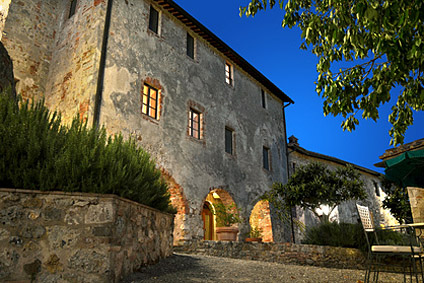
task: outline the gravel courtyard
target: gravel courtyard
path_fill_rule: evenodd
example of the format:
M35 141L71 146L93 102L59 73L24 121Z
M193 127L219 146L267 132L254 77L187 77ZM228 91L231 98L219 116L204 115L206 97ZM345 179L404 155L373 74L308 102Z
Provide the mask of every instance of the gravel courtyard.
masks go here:
M314 267L310 266L288 265L266 262L225 258L199 255L174 253L174 255L166 259L161 260L158 264L142 268L140 272L133 274L122 281L126 283L149 282L165 282L169 283L200 282L363 282L365 271L361 270L352 270ZM403 282L403 276L398 274L380 274L379 278L379 282Z

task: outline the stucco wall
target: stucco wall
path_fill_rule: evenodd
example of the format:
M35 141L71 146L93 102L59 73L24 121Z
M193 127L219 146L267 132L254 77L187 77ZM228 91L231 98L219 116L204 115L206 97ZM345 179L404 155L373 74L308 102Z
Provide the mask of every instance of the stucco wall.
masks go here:
M361 179L364 183L366 191L368 196L366 201L361 201L361 204L368 206L373 212L374 218L377 224L390 225L395 224L395 220L390 213L382 208L382 202L386 196L386 195L382 189L379 177L363 171L358 170L361 176ZM295 151L289 152L289 173L293 175L293 164L297 167L305 165L312 162L318 162L323 164L334 170L343 166L337 163L326 160L305 155ZM359 218L356 210L355 201L347 201L338 206L332 215L332 219L340 222L351 223L357 223ZM320 221L309 211L297 208L297 217L308 226L315 225ZM302 233L298 231L298 239L302 239L303 237Z
M9 3L10 5L11 0L2 0L2 2L0 4L0 41L2 38L4 27L4 26L8 13L9 7Z
M47 192L5 189L0 189L0 248L0 281L11 281L30 280L33 273L36 282L115 282L146 264L150 264L172 254L172 236L173 216L116 196L77 193Z
M111 29L108 46L105 85L101 111L100 123L105 125L110 132L122 131L125 136L133 135L145 149L151 153L160 167L166 171L182 189L188 206L181 228L184 232L180 235L186 239L203 237L203 225L200 213L206 196L212 188L221 188L229 192L237 204L241 207L246 229L250 213L259 196L275 181L284 181L285 173L285 165L284 122L281 102L267 94L267 110L261 107L261 85L236 67L234 71L234 86L227 85L225 81L225 58L194 34L196 47L194 60L185 55L187 29L165 12L160 13L159 35L148 30L149 2L131 0L127 1L115 1L113 6ZM150 119L141 113L141 93L145 81L161 90L162 101L159 120ZM191 104L203 110L203 140L197 142L187 135L188 111ZM235 131L235 155L225 154L224 137L226 125ZM271 151L272 169L269 173L262 168L262 146L268 146Z

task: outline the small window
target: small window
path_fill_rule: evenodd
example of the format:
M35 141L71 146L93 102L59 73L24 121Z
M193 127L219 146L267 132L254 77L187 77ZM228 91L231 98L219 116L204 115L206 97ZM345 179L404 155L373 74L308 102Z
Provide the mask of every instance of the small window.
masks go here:
M265 110L266 108L266 94L264 90L262 88L261 92L261 96L262 106Z
M377 182L373 181L373 184L375 189L375 193L377 197L380 197L380 191L379 186Z
M293 162L292 165L292 173L294 174L296 171L296 163Z
M158 33L159 13L153 6L150 6L149 23L149 29L157 34Z
M232 65L228 63L226 63L225 66L226 82L227 84L232 85L233 85L233 74Z
M267 170L270 170L269 153L269 148L265 147L263 147L263 168Z
M159 119L158 115L159 101L159 94L158 90L146 84L145 84L143 89L142 106L142 113L149 116L150 117L158 120Z
M199 139L201 139L201 114L193 109L190 108L189 113L189 135L194 138Z
M188 56L193 59L194 59L194 39L188 32L187 35L187 56Z
M225 130L225 151L230 154L233 154L233 133L234 131L226 127Z
M71 18L75 13L76 12L77 0L71 0L70 2L70 6L68 18Z

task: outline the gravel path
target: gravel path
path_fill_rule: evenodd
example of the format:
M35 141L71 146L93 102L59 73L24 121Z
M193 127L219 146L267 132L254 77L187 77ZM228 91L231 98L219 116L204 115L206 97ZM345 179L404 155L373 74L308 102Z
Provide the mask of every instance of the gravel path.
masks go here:
M353 282L362 282L366 271L314 267L310 266L287 265L275 263L247 260L234 259L199 255L173 253L175 254L171 257L161 260L158 264L142 268L141 271L130 276L122 281L126 283L151 282L179 283L192 282L283 282ZM380 274L378 282L403 282L403 276L398 274Z

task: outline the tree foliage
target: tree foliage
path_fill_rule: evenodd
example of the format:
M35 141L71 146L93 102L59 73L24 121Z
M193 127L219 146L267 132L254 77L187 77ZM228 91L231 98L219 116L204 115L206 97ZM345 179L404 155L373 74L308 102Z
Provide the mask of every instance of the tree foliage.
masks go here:
M228 205L224 205L222 202L214 204L214 205L216 217L216 221L217 227L230 227L232 224L241 223L241 220L239 216L240 210L235 204Z
M41 102L30 105L26 102L19 107L16 102L5 95L0 95L0 187L51 191L84 192L107 194L115 194L164 211L173 212L166 183L147 152L137 146L133 139L126 140L120 135L108 137L104 128L100 129L94 128L90 129L76 117L69 128L62 125L59 114L50 112Z
M345 167L338 168L334 171L319 163L310 163L304 166L300 166L296 171L289 179L287 184L275 183L272 188L271 195L277 196L285 202L287 207L299 206L309 210L319 218L323 222L327 222L332 211L340 204L345 201L357 199L365 200L367 196L363 183L358 172L352 166L348 165ZM327 205L331 208L328 214L319 215L316 211L322 205Z
M397 102L393 101L392 112L388 118L393 127L389 131L392 145L403 143L405 131L413 122L413 111L424 111L424 1L418 0L310 0L250 0L249 5L240 8L240 15L253 16L260 10L264 10L278 4L284 15L282 26L291 28L295 26L301 28L303 41L300 47L306 50L308 46L319 59L317 64L318 78L316 84L316 91L324 100L323 110L325 115L343 116L342 129L352 131L358 123L358 113L362 113L362 118L379 120L379 107L391 100L391 93L397 92ZM338 62L344 62L348 67L335 70Z
M412 223L412 215L408 193L406 188L404 188L398 184L396 184L383 177L381 181L382 186L384 191L387 195L382 204L384 209L389 209L390 213L394 216L399 223Z

